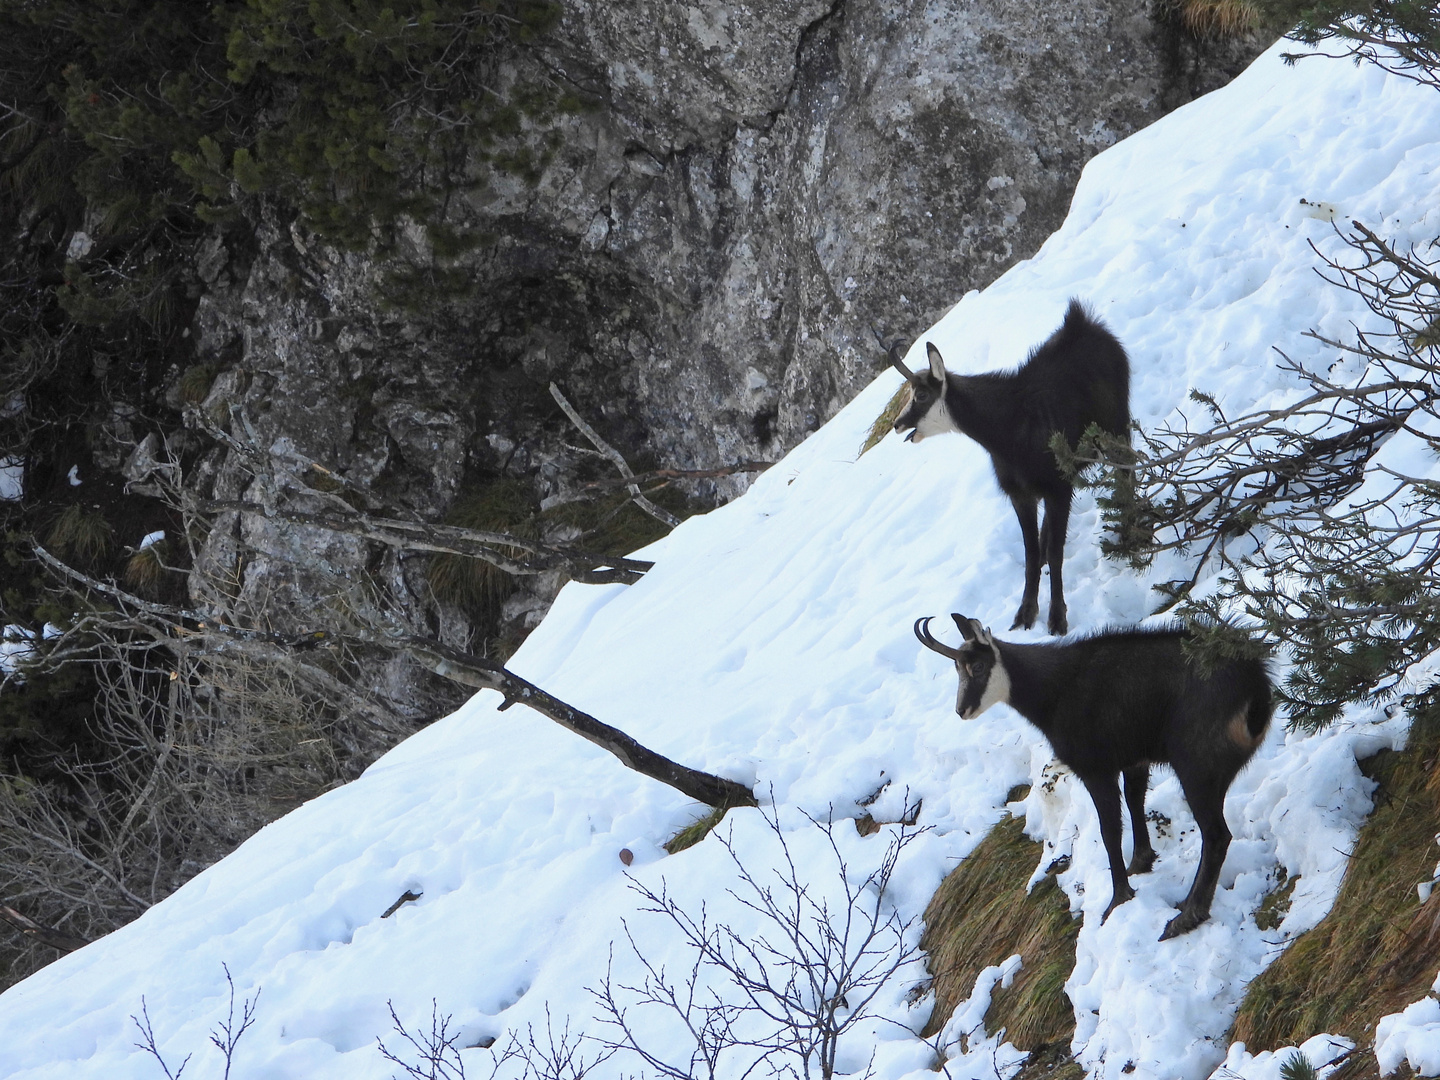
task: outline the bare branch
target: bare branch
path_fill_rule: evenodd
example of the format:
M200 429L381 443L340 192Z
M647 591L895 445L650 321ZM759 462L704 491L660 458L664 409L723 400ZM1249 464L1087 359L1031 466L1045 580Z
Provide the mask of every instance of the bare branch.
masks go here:
M555 383L551 381L549 388L551 395L572 422L591 443L615 465L627 482L627 487L634 502L648 514L672 529L680 523L679 519L662 508L657 506L643 495L635 482L633 473L621 454L602 439L571 405Z
M888 888L903 849L924 830L902 825L892 837L874 870L858 879L850 872L835 840L833 819L810 820L825 835L836 871L829 888L802 875L776 815L762 810L779 846L780 859L772 880L757 878L728 837L717 837L731 858L739 883L729 894L756 918L742 929L712 918L703 903L698 912L686 909L660 885L657 891L636 878L630 886L643 900L643 909L671 923L693 958L678 982L646 956L627 924L625 934L643 975L636 985L617 982L611 964L599 986L591 989L605 1033L597 1041L617 1053L634 1054L659 1075L685 1080L722 1075L748 1076L764 1068L771 1075L834 1077L840 1045L848 1033L872 1017L871 1009L883 988L920 954L913 917L903 919L892 903ZM669 1060L647 1046L630 1017L634 1011L660 1009L677 1019L691 1039L688 1061Z
M199 503L200 511L254 513L286 522L352 535L404 550L454 554L482 560L510 574L525 576L564 570L574 579L588 584L633 583L655 564L649 561L602 555L548 545L509 534L378 517L356 511L345 514L304 512L236 501L211 501ZM505 548L532 552L533 558L523 559L507 554ZM596 570L595 566L608 566L614 569Z
M504 698L503 709L519 701L614 755L625 766L668 785L701 802L713 806L756 805L753 794L739 783L683 766L641 745L623 732L558 699L494 662L459 651L434 639L398 632L358 630L346 634L322 629L289 636L202 618L200 613L144 600L71 568L35 544L34 552L59 574L160 619L171 634L186 638L191 651L240 650L257 659L276 647L297 652L350 642L404 653L439 676L472 688L497 690Z
M51 927L41 925L8 905L0 905L0 920L8 924L14 929L64 953L72 952L90 943L84 939L72 936Z

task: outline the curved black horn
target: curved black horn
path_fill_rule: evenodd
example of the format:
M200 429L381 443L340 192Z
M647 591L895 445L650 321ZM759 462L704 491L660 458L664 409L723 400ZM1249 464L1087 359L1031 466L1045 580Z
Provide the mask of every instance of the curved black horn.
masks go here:
M959 651L943 644L934 638L930 633L928 627L934 617L926 617L915 620L914 632L918 640L928 648L953 660L958 660L961 655Z
M917 376L906 367L901 358L899 343L898 340L889 346L888 357L890 364L894 367L909 381L913 383L919 383Z
M880 346L887 351L888 362L893 366L909 381L913 383L918 381L917 376L904 365L900 348L903 338L898 338L887 344L873 325L870 326L871 330Z

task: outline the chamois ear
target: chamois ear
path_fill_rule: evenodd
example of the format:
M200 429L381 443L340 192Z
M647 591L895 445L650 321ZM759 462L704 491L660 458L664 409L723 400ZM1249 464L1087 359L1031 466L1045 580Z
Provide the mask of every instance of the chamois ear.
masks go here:
M961 615L957 613L952 613L952 618L967 642L978 642L983 645L993 647L993 637L989 629L985 627L979 620Z
M945 368L943 359L938 349L931 343L927 341L926 348L932 376L943 385L945 381Z

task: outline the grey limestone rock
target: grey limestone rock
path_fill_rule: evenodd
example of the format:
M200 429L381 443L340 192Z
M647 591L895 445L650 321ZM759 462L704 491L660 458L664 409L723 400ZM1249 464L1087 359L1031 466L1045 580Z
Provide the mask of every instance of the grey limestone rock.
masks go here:
M401 512L436 520L473 476L518 475L533 485L537 501L561 496L583 448L546 390L553 379L604 437L629 457L689 468L780 455L831 416L873 376L882 360L867 327L913 336L960 298L1034 252L1063 219L1082 166L1094 154L1234 75L1268 43L1257 36L1209 44L1184 37L1146 0L1075 0L1062 6L991 0L568 0L559 34L532 63L581 87L598 106L560 121L561 143L535 184L498 178L452 201L452 221L490 237L479 249L449 260L435 257L422 224L404 227L399 247L421 277L407 304L386 301L387 263L333 250L272 210L257 224L253 250L207 244L194 333L202 355L223 371L205 407L242 407L265 439L286 438ZM266 555L249 568L242 593L302 617L308 606L305 562L358 572L374 553L317 537L278 537L250 522L218 544L243 536ZM455 612L435 613L414 568L390 567L416 606L407 617L459 641ZM557 584L549 581L506 605L513 621L531 627ZM734 495L746 481L734 478L700 491L711 500ZM222 490L232 461L210 469L208 483Z

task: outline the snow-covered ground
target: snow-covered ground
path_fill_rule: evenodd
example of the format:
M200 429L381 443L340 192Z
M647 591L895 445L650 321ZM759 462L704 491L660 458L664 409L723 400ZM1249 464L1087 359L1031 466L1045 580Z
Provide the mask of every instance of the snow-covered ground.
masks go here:
M1050 755L1039 736L1003 707L969 723L954 716L954 669L911 637L916 616L964 611L1005 632L1023 584L1019 531L980 448L958 436L857 450L900 378L889 371L734 503L684 524L645 553L657 566L636 586L569 586L511 664L518 673L677 760L750 783L769 801L802 878L834 894L834 856L806 815L855 816L858 801L890 781L871 810L883 821L922 798L925 832L902 852L890 893L902 920L918 915L939 882L999 818L1013 784L1035 783L1024 809L1031 832L1073 859L1060 882L1085 920L1068 991L1077 1015L1075 1050L1093 1076L1200 1080L1225 1062L1230 1075L1278 1076L1280 1057L1226 1047L1223 1036L1247 982L1330 906L1371 793L1355 757L1404 741L1403 723L1360 709L1321 735L1288 735L1278 722L1226 803L1234 838L1210 922L1176 941L1155 941L1194 872L1199 842L1174 777L1157 775L1149 805L1171 819L1154 873L1134 879L1139 895L1099 925L1111 889L1092 805L1074 781L1039 782ZM194 1052L186 1077L220 1076L220 1056L206 1036L226 1011L225 965L242 996L260 991L254 1025L237 1048L233 1077L378 1080L398 1072L377 1050L377 1035L395 1050L387 1001L409 1027L427 1029L433 1002L459 1026L466 1047L519 1030L595 1030L593 995L613 952L617 982L637 977L626 928L649 960L679 974L687 958L670 922L644 911L629 877L755 939L764 925L730 895L739 873L715 836L674 857L659 846L702 809L521 706L502 713L486 691L381 759L359 780L291 812L128 927L52 965L0 997L0 1076L57 1079L150 1080L160 1068L134 1045L142 995L159 1048L172 1067ZM1066 222L1034 258L960 301L917 345L932 339L958 372L1013 366L1057 325L1070 296L1085 298L1126 344L1133 362L1132 412L1143 425L1159 424L1201 386L1233 412L1297 395L1271 347L1325 367L1307 328L1342 338L1369 318L1354 297L1318 280L1314 251L1338 249L1329 217L1356 218L1402 243L1440 236L1440 95L1370 68L1321 59L1284 67L1276 46L1236 81L1105 152L1087 166ZM1072 519L1066 565L1072 628L1143 619L1154 602L1149 583L1179 576L1170 560L1141 577L1099 558L1094 500L1082 495ZM883 1080L927 1077L935 1052L915 1036L930 1006L905 997L923 972L903 968L839 1056L842 1071L871 1065ZM767 881L782 854L760 811L733 811L722 826L752 873ZM1016 1055L977 1031L962 1055L957 1022L947 1030L953 1078L990 1076ZM1253 912L1282 865L1301 881L1282 927L1261 932ZM842 823L833 836L853 879L876 866L893 827L865 839ZM683 1062L689 1050L677 1027L634 1013L655 1052ZM491 1075L493 1049L462 1051L471 1077ZM640 1063L615 1057L592 1076L633 1075ZM976 987L983 996L1007 973L994 969ZM380 917L407 889L421 898Z

